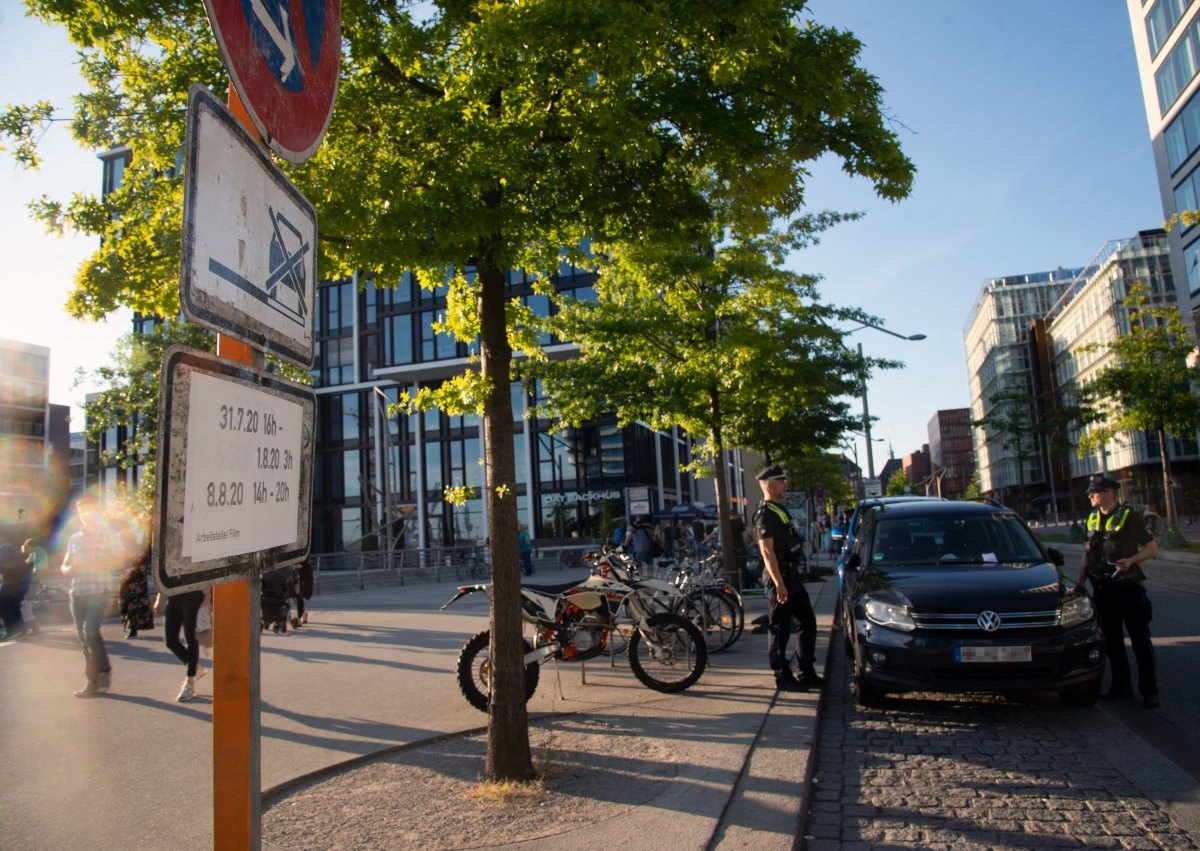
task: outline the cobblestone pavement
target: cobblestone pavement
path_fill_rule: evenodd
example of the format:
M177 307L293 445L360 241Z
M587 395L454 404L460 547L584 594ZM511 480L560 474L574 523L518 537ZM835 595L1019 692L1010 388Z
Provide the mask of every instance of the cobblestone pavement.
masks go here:
M1021 703L991 695L910 695L891 700L885 709L866 710L856 706L848 684L849 661L842 652L840 636L830 654L828 693L822 715L810 807L800 847L812 851L831 849L1024 849L1031 848L1186 849L1200 848L1158 803L1148 799L1110 759L1087 746L1099 710L1064 710L1053 696Z

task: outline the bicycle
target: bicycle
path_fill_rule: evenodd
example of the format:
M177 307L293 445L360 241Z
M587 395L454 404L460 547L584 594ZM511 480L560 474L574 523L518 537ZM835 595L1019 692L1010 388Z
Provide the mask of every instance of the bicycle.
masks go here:
M738 591L714 570L720 562L720 555L715 553L696 564L688 560L676 568L675 586L686 596L689 617L701 630L705 636L710 652L718 652L731 646L743 634L745 621L744 603Z

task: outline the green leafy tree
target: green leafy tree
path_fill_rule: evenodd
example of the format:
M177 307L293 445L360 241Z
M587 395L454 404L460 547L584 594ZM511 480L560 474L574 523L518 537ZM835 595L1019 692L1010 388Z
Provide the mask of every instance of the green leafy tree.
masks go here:
M974 427L984 429L988 442L999 442L1007 456L1015 456L1018 472L1018 509L1024 513L1026 506L1026 473L1027 461L1036 455L1036 442L1038 430L1033 412L1033 397L1018 386L1012 386L990 396L991 408L983 418L971 421Z
M973 472L970 480L963 495L964 499L971 500L979 499L981 495L980 474L978 468Z
M798 214L810 163L828 153L839 158L846 172L868 178L884 198L899 199L908 193L914 171L881 111L881 88L858 64L859 42L850 34L803 20L804 3L776 1L717 4L536 0L517 4L445 1L426 4L362 0L343 5L343 60L338 102L325 142L310 161L287 171L317 209L321 226L321 271L328 278L370 269L383 282L415 269L426 286L449 282L444 327L463 340L480 339L478 368L415 402L481 411L488 479L487 512L493 574L489 724L485 775L492 780L532 777L524 699L510 377L514 349L536 354L536 343L510 299L505 276L514 267L546 275L556 268L562 252L582 265L584 240L649 244L688 221L709 222L714 201L727 211L729 229L749 237ZM129 144L134 159L122 189L103 200L40 201L35 211L51 224L105 236L102 246L80 272L70 310L96 317L123 303L158 315L175 316L181 193L171 168L182 144L186 90L194 82L224 91L225 77L200 4L186 0L29 0L33 13L63 25L79 49L89 91L77 98L72 130L91 149ZM1 123L21 151L45 125L29 117Z
M1071 440L1072 435L1094 421L1096 415L1092 406L1076 392L1064 392L1050 407L1041 409L1034 427L1038 434L1045 438L1051 472L1051 487L1053 488L1053 468L1056 461L1062 464L1077 451ZM1069 512L1073 518L1077 512L1076 496L1074 488L1068 488Z
M838 216L797 222L793 235L734 240L707 251L697 251L695 239L649 244L601 245L595 301L567 299L547 324L558 336L579 345L579 357L535 364L529 370L546 382L546 413L566 424L578 424L612 409L622 424L643 421L658 429L679 425L700 442L694 473L714 479L726 571L735 570L733 542L729 529L729 489L720 454L731 446L764 450L759 422L781 423L807 445L832 446L849 420L845 397L856 392L860 362L856 353L845 347L832 321L859 316L859 312L820 304L814 278L780 269L786 251Z
M898 468L887 481L885 489L885 494L889 496L900 496L910 492L910 485L906 474L904 470Z
M1175 304L1153 299L1150 289L1140 282L1131 287L1124 301L1129 317L1129 330L1107 343L1086 347L1086 351L1108 350L1115 362L1103 368L1080 389L1096 411L1097 424L1079 439L1080 453L1096 450L1121 433L1140 430L1155 434L1160 448L1162 483L1166 506L1168 543L1176 545L1181 541L1175 504L1171 496L1170 462L1167 450L1167 437L1194 439L1200 416L1200 396L1195 392L1200 379L1200 368L1188 364L1195 350L1195 339Z
M90 377L94 383L107 388L93 396L84 406L87 422L86 434L90 442L99 444L104 434L111 430L124 431L125 440L105 450L102 460L123 470L139 470L136 488L127 495L146 516L152 513L154 494L154 475L157 459L155 443L157 430L163 354L170 345L181 344L207 351L213 351L215 339L201 327L184 322L159 323L147 333L125 335L118 340L110 362L89 374L79 371L78 380Z

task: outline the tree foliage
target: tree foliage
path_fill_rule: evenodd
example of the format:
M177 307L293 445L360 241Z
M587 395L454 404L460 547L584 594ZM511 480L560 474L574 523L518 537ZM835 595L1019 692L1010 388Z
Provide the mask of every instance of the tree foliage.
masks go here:
M985 429L987 440L998 442L1008 456L1015 456L1018 473L1018 510L1023 512L1025 508L1026 462L1037 453L1036 439L1039 432L1033 412L1033 396L1019 386L1013 385L992 395L990 399L991 406L985 416L972 422L972 427Z
M904 495L911 492L910 484L908 480L907 475L903 469L897 469L888 480L885 487L885 495L890 496L897 496Z
M1103 368L1081 388L1082 394L1094 410L1098 421L1079 441L1080 452L1095 451L1122 432L1145 431L1155 435L1159 442L1168 529L1175 529L1178 523L1174 502L1171 498L1170 463L1166 449L1168 436L1192 440L1200 423L1200 398L1195 391L1200 381L1200 367L1194 365L1195 340L1177 305L1155 298L1148 287L1139 282L1130 289L1123 303L1129 318L1129 330L1105 344L1086 347L1088 352L1106 349L1113 357L1113 363Z
M123 470L138 469L137 488L129 490L128 496L138 504L144 514L151 515L154 495L154 475L157 459L155 444L158 422L161 366L164 352L170 345L181 344L207 351L213 351L215 340L206 330L185 322L159 323L151 332L125 335L118 340L110 363L97 368L88 376L80 370L79 381L87 377L106 389L93 395L85 404L88 441L100 445L105 432L123 429L126 439L116 446L107 447L102 460Z
M835 321L863 319L861 311L821 303L814 278L781 269L786 249L843 217L828 214L796 224L790 237L779 234L721 241L716 233L698 246L691 233L671 242L596 245L599 271L594 301L567 299L544 325L558 337L579 345L579 357L531 364L529 371L546 382L546 414L573 426L612 410L622 424L642 421L659 430L680 425L698 442L696 475L714 477L723 541L732 541L727 529L730 502L724 470L717 460L731 446L768 452L780 446L779 432L787 430L789 447L829 448L853 421L846 398L858 388L862 365L856 352L845 347ZM727 570L734 570L732 545L725 554Z
M493 574L490 730L486 772L490 779L517 779L532 775L523 695L510 378L514 346L526 347L505 283L508 270L519 267L547 276L564 252L583 263L583 240L644 245L710 220L719 207L731 235L749 238L792 220L803 208L807 169L814 160L832 153L849 173L867 178L883 198L900 199L908 193L914 171L882 113L880 84L857 63L860 45L853 35L804 20L804 3L768 0L723 3L545 0L518 3L346 1L342 10L343 59L338 101L325 142L309 162L286 170L317 209L321 228L320 273L330 278L366 268L386 283L412 268L426 285L451 280L445 323L459 338L480 340L479 376L461 380L439 401L482 409L489 485L487 510ZM103 236L104 242L80 272L70 310L96 317L121 304L164 316L175 316L181 191L172 167L183 140L185 91L197 81L222 92L226 81L201 9L194 0L28 0L33 13L64 25L79 50L89 91L76 98L73 131L91 149L129 145L134 158L123 188L105 199L44 200L36 211L52 223ZM40 130L35 120L18 126L18 146Z

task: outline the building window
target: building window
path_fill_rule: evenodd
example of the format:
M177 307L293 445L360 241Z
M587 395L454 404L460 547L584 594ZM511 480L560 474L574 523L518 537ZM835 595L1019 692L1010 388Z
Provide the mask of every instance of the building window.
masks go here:
M403 314L389 317L385 321L385 359L386 365L399 365L413 363L413 332L412 328L413 314Z
M1198 40L1200 40L1200 17L1196 17L1192 22L1164 61L1155 75L1155 79L1161 115L1165 115L1195 75L1200 64L1198 60Z
M361 473L361 453L357 450L346 450L343 454L343 465L344 497L349 498L356 498L362 495Z
M1184 247L1184 262L1187 275L1189 291L1192 295L1196 295L1200 290L1200 239Z
M1173 119L1164 132L1164 136L1169 170L1174 174L1200 146L1200 98L1193 97L1182 108L1179 114Z
M1146 32L1152 58L1156 56L1168 39L1170 34L1183 15L1190 0L1159 0L1147 15L1145 21Z

